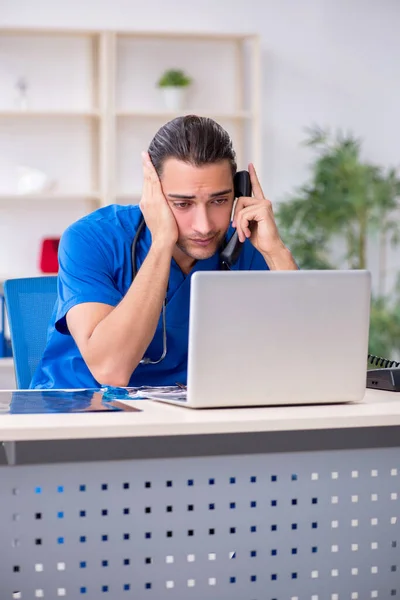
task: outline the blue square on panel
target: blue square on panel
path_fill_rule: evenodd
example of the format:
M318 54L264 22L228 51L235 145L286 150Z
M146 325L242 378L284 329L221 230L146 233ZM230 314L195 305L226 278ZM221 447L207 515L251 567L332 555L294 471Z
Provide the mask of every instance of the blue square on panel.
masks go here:
M41 494L42 490L42 488L38 486L38 487L35 488L35 493L37 494Z
M79 491L82 492L86 491L86 485L82 484L79 487Z
M271 580L273 580L273 581L277 580L277 574L272 574L271 576Z
M210 478L208 483L210 484L208 485L213 485L215 484L215 480L214 478Z
M60 519L64 518L64 513L60 511L60 512L57 513L57 517Z
M250 578L251 582L255 582L257 579L256 575L252 575Z
M277 500L271 500L271 506L275 507L276 505L277 507Z
M271 531L277 531L277 526L278 525L275 524L271 525Z
M292 530L296 530L297 528L297 523L293 523L291 526Z
M272 475L271 477L271 481L274 482L278 481L277 480L277 475Z
M108 541L108 535L105 534L101 536L102 541Z
M312 528L315 529L318 527L318 523L317 522L313 522L312 524Z
M80 568L86 568L86 561L82 561L81 563L80 561Z
M256 501L251 501L250 505L252 509L253 508L256 507L257 504Z
M295 572L291 574L292 579L297 579L297 572L296 574Z
M209 510L213 510L215 509L215 505L216 504L212 503L210 504L209 505Z
M257 551L253 550L250 552L250 556L252 557L256 557L257 555Z
M255 533L257 529L256 526L252 526L251 525L250 530L253 534L254 531Z
M62 486L58 486L57 488L57 492L59 493L63 493L64 491L64 487Z
M108 560L103 560L102 563L102 567L107 567L108 565Z
M145 534L145 538L148 539L152 538L151 537L151 532L146 532Z
M81 510L79 514L80 514L80 517L84 517L86 516L86 512L85 510Z
M194 481L193 479L189 479L187 483L188 486L192 486L194 485Z
M106 585L102 586L102 592L108 592L108 587L109 586Z
M86 594L87 590L87 588L85 587L81 587L80 589L80 593L82 594Z
M278 555L277 554L277 550L276 549L272 549L271 551L271 555L274 556Z
M298 477L297 474L292 474L291 476L291 480L293 481L297 481Z
M64 544L64 537L60 537L57 539L57 543L61 545L62 544Z
M130 589L130 584L124 584L124 588L123 586L124 591L129 591Z
M231 502L230 505L230 509L234 509L236 508L236 504L235 502Z
M292 548L291 552L293 555L297 554L297 548Z
M317 553L317 549L318 550L316 546L315 546L313 547L312 548L312 553Z
M234 577L230 577L230 583L235 583L236 582L236 578Z
M85 543L86 541L86 536L80 536L80 538L79 538L81 543Z
M145 585L145 589L151 589L152 585L151 583L146 583Z
M230 477L230 481L229 479L230 484L235 484L236 482L236 478L234 477Z

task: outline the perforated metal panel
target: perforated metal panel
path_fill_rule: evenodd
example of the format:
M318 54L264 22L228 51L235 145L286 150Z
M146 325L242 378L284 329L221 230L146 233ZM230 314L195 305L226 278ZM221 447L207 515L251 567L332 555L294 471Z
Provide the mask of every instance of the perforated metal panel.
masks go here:
M345 600L400 597L399 544L400 449L365 450L145 460L0 468L0 529L0 600L43 598L96 599L141 599L208 600Z

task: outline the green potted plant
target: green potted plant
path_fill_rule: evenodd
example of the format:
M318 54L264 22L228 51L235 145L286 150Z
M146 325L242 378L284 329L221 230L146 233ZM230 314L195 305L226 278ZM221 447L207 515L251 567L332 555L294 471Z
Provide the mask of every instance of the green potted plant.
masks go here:
M388 270L387 259L388 246L396 247L400 245L400 224L397 216L400 206L400 174L393 168L385 168L363 160L361 152L361 141L352 135L339 132L335 135L316 127L310 129L306 143L317 155L311 166L310 179L278 206L276 217L282 235L302 269L348 268L353 269L371 268L371 248L377 247L378 256L372 258L378 268L377 279L372 299L370 328L369 353L396 359L400 354L400 285L393 290L388 290L387 279Z
M185 101L185 93L188 87L192 83L192 79L181 69L167 69L162 75L158 81L158 87L163 91L164 102L167 109L174 112L181 110L183 108Z

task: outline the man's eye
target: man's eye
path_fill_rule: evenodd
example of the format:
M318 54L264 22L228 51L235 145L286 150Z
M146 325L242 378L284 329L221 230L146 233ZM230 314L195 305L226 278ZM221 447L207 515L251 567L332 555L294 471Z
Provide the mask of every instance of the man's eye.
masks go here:
M174 207L180 209L188 208L189 204L188 202L180 202L178 203L174 203Z
M222 205L226 203L227 202L227 198L217 198L219 199L215 199L213 202L218 205Z

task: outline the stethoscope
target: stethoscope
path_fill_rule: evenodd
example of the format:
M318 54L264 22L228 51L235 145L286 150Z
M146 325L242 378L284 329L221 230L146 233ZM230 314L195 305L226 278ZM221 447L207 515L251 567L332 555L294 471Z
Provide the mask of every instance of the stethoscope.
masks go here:
M158 360L153 360L147 357L145 357L141 360L139 364L158 364L163 361L166 356L167 352L167 344L166 321L166 298L164 298L162 309L162 316L163 338L163 348L161 356ZM135 278L137 274L138 270L136 266L136 252L137 244L139 240L141 233L145 227L145 221L143 215L141 215L141 219L137 230L132 243L131 255L132 257L132 283Z
M221 252L220 255L220 270L230 270L232 265L237 259L240 252L240 245L237 241L237 234L234 234ZM166 298L164 298L162 309L163 346L162 354L158 360L153 360L147 357L144 357L139 364L158 364L163 361L167 354L167 342L166 319ZM139 225L134 237L131 248L132 268L132 283L136 276L138 271L136 265L136 249L140 236L146 225L143 215L141 215Z

